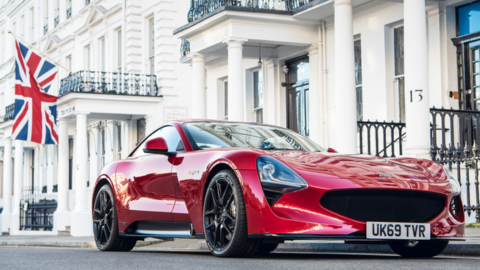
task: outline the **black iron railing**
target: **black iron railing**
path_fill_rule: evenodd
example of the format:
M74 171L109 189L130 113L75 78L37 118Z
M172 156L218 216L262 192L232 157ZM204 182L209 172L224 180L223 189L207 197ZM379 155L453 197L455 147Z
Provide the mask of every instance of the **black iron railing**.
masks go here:
M28 230L51 231L53 228L53 215L57 207L57 202L54 200L48 200L40 195L39 194L39 189L35 187L25 187L22 191L22 197L20 203L20 230Z
M357 124L359 136L359 150L360 154L366 154L384 157L395 157L397 152L401 156L403 153L403 141L406 135L406 124L404 123L387 122L369 121L359 121Z
M14 103L5 107L5 112L4 121L12 120L14 119L15 105Z
M282 10L286 11L290 10L289 5L290 1L280 0L191 0L191 7L188 14L188 22L192 22L199 19L203 16L211 13L217 9L221 7L228 6L232 6L252 8L258 10Z
M48 31L48 24L47 24L45 25L44 26L44 36Z
M431 143L431 150L430 152L432 160L436 161L446 166L451 170L456 170L457 178L461 185L463 194L464 209L470 217L472 212L475 212L476 222L480 222L479 176L480 164L480 150L479 146L480 140L480 111L467 111L448 109L440 109L432 108L430 111L432 118ZM470 173L473 169L473 174Z
M211 13L217 9L221 7L227 6L231 6L251 8L257 11L266 10L292 11L314 1L315 0L191 0L191 7L188 14L188 22L192 22L199 19L203 16Z
M71 7L67 9L66 12L66 18L69 19L72 15L72 8Z
M181 40L181 45L180 49L181 55L182 57L186 56L190 54L190 42L188 40L184 39Z
M86 5L89 5L91 1L92 0L87 0L85 1Z
M72 74L61 80L59 95L59 97L71 92L90 93L115 94L151 96L158 96L158 88L155 75L126 73L111 72L95 71L83 71L83 70Z
M54 19L54 28L56 28L59 23L59 16L56 16Z

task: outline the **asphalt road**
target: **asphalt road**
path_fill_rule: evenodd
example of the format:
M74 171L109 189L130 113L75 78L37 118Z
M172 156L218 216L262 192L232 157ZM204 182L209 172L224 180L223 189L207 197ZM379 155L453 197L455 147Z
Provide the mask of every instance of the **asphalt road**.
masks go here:
M93 249L44 248L24 247L0 247L0 269L130 269L232 269L286 269L290 270L297 269L437 269L479 269L480 257L460 257L442 256L430 259L404 259L394 255L368 254L350 254L328 253L303 254L297 253L274 253L267 256L255 257L247 259L237 259L217 258L206 252L166 251L157 251L138 250L126 253L108 252L103 253Z

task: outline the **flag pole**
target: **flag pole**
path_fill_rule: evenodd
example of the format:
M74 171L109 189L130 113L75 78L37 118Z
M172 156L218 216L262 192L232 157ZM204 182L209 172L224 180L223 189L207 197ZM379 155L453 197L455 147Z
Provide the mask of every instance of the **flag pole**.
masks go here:
M29 46L29 47L34 49L38 52L44 57L47 58L55 64L60 67L66 70L69 74L78 78L83 82L86 83L86 84L97 92L99 93L103 93L100 90L93 86L88 83L90 82L86 82L82 80L84 79L80 77L79 76L74 74L71 70L67 68L52 58L48 55L44 53L40 50L31 44L9 30L10 31L6 32L12 35L17 39Z
M69 72L70 75L72 73L71 70L67 68L53 59L51 57L44 53L40 50L17 35L10 31L6 32L10 34L11 34L17 39L21 41L21 42L26 44L30 47L34 49L44 56L44 57L49 59L51 61L58 66L62 67L64 69Z

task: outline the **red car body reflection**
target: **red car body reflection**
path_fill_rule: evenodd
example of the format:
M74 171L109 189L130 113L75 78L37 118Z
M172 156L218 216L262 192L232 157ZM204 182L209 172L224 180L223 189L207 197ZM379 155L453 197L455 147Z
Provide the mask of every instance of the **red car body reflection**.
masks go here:
M321 205L320 200L327 191L345 189L365 189L410 190L443 194L446 198L445 208L440 214L428 222L431 226L431 234L439 238L464 238L464 222L463 209L456 214L449 208L452 197L452 190L444 170L440 164L427 160L408 158L395 158L389 159L360 155L345 155L327 152L281 151L267 151L250 148L228 148L204 150L193 150L182 126L186 121L176 121L166 124L175 127L186 150L173 155L150 155L113 162L105 166L97 180L97 186L108 181L113 188L118 213L119 231L123 232L136 221L166 221L191 223L197 234L203 234L203 204L207 182L218 170L229 168L235 172L243 189L246 209L249 235L263 235L282 236L288 238L316 236L321 237L349 235L366 230L366 222L355 220L331 211ZM256 161L258 156L271 156L287 165L302 177L310 185L306 189L284 194L273 206L268 203L258 176ZM380 176L378 172L394 176L390 177Z

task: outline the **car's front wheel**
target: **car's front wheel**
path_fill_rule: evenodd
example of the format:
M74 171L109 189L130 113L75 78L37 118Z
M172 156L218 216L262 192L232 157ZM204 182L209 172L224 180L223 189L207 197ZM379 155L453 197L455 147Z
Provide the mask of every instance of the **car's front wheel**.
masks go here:
M118 221L115 201L111 187L108 185L103 185L96 194L93 211L93 228L96 246L101 251L130 251L135 247L136 241L138 240L119 236Z
M217 173L213 178L207 188L204 201L203 218L203 223L206 241L208 247L214 256L225 257L248 257L253 255L257 250L262 240L248 238L248 234L246 212L243 194L241 186L234 172L230 170L224 170Z
M394 252L403 257L433 257L439 255L448 245L449 241L441 240L429 240L427 241L397 241L390 243L390 247Z

